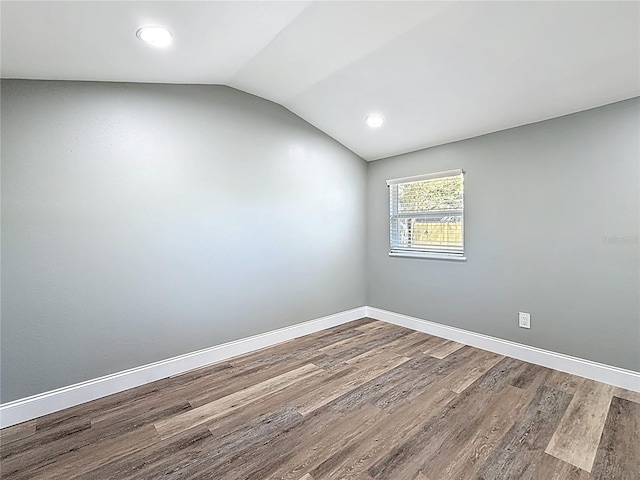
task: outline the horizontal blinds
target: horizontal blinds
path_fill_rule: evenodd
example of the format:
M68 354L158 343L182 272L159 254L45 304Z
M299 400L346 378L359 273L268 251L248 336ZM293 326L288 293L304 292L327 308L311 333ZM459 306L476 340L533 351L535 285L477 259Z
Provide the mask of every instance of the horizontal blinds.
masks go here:
M451 171L388 181L390 196L390 244L392 252L409 252L413 251L450 254L463 256L464 246L463 217L464 210L463 199L463 170L452 170ZM398 180L409 180L403 182Z

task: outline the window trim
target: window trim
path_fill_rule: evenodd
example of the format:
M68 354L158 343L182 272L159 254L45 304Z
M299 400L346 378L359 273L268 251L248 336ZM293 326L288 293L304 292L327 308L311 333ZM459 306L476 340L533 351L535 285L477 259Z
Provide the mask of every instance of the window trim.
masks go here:
M392 214L389 210L389 257L398 257L428 259L455 261L466 261L464 217L464 176L466 172L461 168L452 170L392 179L386 181L387 187L400 184L417 182L461 175L463 176L462 199L463 199L461 220L462 232L462 252L452 253L420 250L407 248L393 248L391 244ZM391 192L389 189L389 205L391 209Z
M455 254L449 254L432 252L414 251L402 251L397 250L388 252L389 257L399 257L408 258L429 259L438 260L453 261L457 261L466 262L468 257Z

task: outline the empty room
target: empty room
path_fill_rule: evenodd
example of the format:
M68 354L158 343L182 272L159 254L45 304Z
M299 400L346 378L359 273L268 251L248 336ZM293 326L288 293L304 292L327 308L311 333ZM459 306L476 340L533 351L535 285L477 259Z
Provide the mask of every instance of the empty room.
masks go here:
M0 477L4 480L132 479L291 480L640 480L640 1L545 2L311 1L0 1L1 278L0 333Z

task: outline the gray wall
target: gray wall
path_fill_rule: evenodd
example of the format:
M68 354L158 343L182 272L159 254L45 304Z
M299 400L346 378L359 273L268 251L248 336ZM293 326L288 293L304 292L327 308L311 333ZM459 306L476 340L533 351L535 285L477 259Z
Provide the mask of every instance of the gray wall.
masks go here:
M332 139L278 105L226 87L23 81L3 80L2 87L2 319L1 323L2 403L198 349L365 305L364 251L366 163Z
M632 370L640 371L640 247L638 243L640 210L640 101L635 99L556 119L374 162L368 167L368 305ZM385 179L453 169L465 168L465 191L466 263L418 259L388 257L388 195ZM517 327L517 311L531 312L531 331Z

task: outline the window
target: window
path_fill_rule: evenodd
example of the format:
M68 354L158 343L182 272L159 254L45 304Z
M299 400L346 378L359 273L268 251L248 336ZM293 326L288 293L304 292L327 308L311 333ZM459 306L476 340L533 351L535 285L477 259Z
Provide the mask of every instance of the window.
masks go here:
M388 180L390 204L390 255L461 260L467 260L464 256L464 240L463 217L464 210L463 181L464 173L461 169L412 177Z

